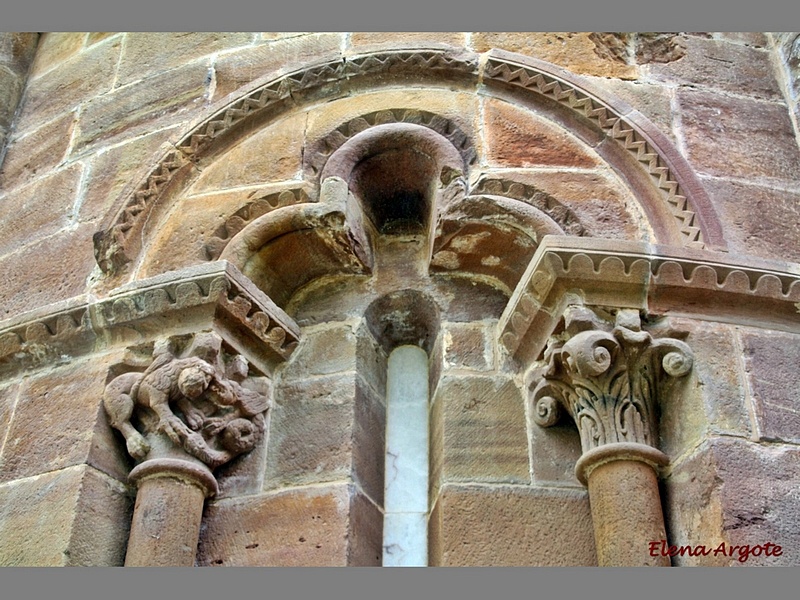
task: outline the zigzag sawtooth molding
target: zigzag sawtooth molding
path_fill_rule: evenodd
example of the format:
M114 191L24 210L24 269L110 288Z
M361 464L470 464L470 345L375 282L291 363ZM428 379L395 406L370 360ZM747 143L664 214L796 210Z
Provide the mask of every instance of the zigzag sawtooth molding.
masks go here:
M224 105L209 117L205 118L177 143L174 150L169 151L124 203L107 228L95 235L95 257L103 272L110 272L132 260L131 241L137 239L133 231L141 227L141 215L152 208L179 170L193 164L212 146L214 141L281 102L294 103L303 92L342 80L355 80L377 74L412 73L416 75L477 75L478 57L471 53L455 54L442 50L422 50L390 52L388 51L349 57L316 65L287 74L264 84L259 82L255 87L233 102Z
M248 358L266 373L275 365L288 359L300 341L300 330L291 318L233 266L224 260L213 263L200 265L136 282L112 292L108 298L97 300L84 296L23 315L0 325L0 374L71 360L78 356L93 352L97 343L111 337L111 331L132 328L146 338L172 328L176 334L182 327L192 329L198 318L220 329L229 342L248 349Z
M139 234L149 213L180 175L189 172L202 157L224 146L220 139L231 139L264 116L301 105L307 92L335 83L341 86L344 81L353 85L370 76L380 76L380 82L390 81L395 74L420 78L462 79L477 85L479 81L510 86L552 99L585 117L634 155L644 170L651 176L679 230L682 244L688 247L724 247L724 239L709 199L690 167L666 138L641 115L628 107L621 112L611 106L623 103L601 101L607 94L586 92L590 85L553 65L511 53L491 50L486 64L478 65L478 55L467 53L457 54L441 50L414 50L410 51L386 51L350 57L311 66L265 82L254 82L233 102L222 101L219 109L193 127L136 187L123 193L119 210L95 236L95 257L102 270L109 273L129 262L139 253ZM454 143L471 157L458 132L451 130Z
M643 309L652 314L669 314L737 324L760 326L789 331L800 331L800 264L754 259L733 260L729 255L628 241L546 236L538 248L498 324L498 334L501 344L512 357L527 362L536 360L567 305L571 302L601 306Z
M498 80L506 84L529 90L550 98L591 120L610 137L616 140L637 159L653 178L680 230L684 246L704 248L705 244L696 209L687 197L664 159L637 127L600 100L562 78L529 65L523 65L502 57L503 53L492 51L501 56L490 56L483 74L484 80Z

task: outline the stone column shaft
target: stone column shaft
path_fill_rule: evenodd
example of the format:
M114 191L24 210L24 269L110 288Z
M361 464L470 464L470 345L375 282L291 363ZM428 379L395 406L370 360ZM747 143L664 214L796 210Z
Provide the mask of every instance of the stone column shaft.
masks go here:
M666 539L662 506L658 487L657 468L669 463L668 457L653 446L658 438L657 416L660 393L668 377L682 377L690 371L694 360L691 351L681 340L666 338L655 339L642 329L638 310L619 309L614 328L599 320L592 312L582 307L571 307L565 317L565 337L552 339L546 353L548 364L544 377L533 391L534 417L540 426L552 426L565 412L575 422L580 433L583 453L576 465L576 476L588 488L599 566L670 566L669 558L650 555L650 544Z

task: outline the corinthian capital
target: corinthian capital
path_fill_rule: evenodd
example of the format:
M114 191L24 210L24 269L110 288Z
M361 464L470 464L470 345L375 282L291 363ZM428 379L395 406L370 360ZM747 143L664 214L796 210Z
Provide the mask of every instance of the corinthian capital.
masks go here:
M546 365L543 378L534 389L532 395L534 421L546 428L557 423L566 411L579 429L583 453L608 444L631 443L655 446L657 437L657 410L660 392L670 378L682 377L692 369L693 353L685 342L670 338L656 338L642 329L638 310L621 309L617 312L614 325L604 323L585 307L572 307L566 312L566 333L551 339L545 352Z

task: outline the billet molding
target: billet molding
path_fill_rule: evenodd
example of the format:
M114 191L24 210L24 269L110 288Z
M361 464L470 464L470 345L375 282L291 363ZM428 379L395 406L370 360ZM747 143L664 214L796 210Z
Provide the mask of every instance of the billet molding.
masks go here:
M480 177L470 191L470 195L479 194L486 194L506 197L526 203L541 211L549 217L568 235L583 237L587 233L579 219L570 208L566 206L553 196L533 186L491 175L485 175Z
M141 250L141 234L152 212L179 182L188 178L197 169L194 165L222 151L241 136L289 110L324 98L341 96L343 90L390 85L400 77L405 84L410 79L421 82L450 82L456 80L477 90L481 82L490 93L492 86L505 85L550 99L586 118L633 156L659 193L679 232L680 243L688 247L725 248L722 230L710 201L694 171L669 140L645 117L606 92L594 89L590 83L554 65L517 54L496 50L489 51L487 61L479 61L478 54L432 49L371 52L316 64L285 74L266 76L220 101L210 115L197 121L182 138L161 155L155 167L139 182L123 191L112 214L94 240L96 260L104 273L112 274L136 258ZM472 156L464 133L432 118L426 125L444 129L469 164ZM377 111L373 118L417 118L390 111ZM336 143L337 133L327 143Z
M498 323L498 338L506 352L522 364L528 364L539 356L567 305L574 303L589 305L640 309L652 314L665 314L792 331L800 330L800 264L730 256L725 254L629 241L546 236L539 246Z
M472 165L478 156L471 139L455 122L441 115L417 109L394 108L363 114L344 123L325 136L311 144L305 156L305 165L316 177L321 174L329 158L345 143L357 135L373 127L397 123L403 123L423 126L436 132L448 140L460 154L465 165Z
M56 364L90 354L119 340L118 332L132 330L141 338L149 338L182 328L195 326L198 318L209 326L214 326L224 338L241 352L245 349L249 360L265 373L290 357L300 340L300 330L296 323L265 294L248 281L235 266L224 261L218 261L164 274L119 288L103 299L84 296L27 313L0 325L0 374L6 375L27 369Z
M203 246L205 260L213 261L219 258L230 241L251 222L276 209L297 204L309 203L313 201L306 189L302 188L291 188L265 194L254 193L252 199L226 219L224 223L217 228Z

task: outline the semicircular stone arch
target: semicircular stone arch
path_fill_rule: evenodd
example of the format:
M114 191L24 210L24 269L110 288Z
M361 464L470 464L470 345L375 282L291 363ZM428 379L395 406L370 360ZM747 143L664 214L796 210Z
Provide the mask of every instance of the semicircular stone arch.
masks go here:
M164 153L144 179L124 191L95 241L95 255L106 276L98 287L110 288L129 280L220 257L230 241L255 221L274 211L289 212L320 201L321 175L332 153L367 129L394 123L422 126L445 138L462 157L465 171L456 175L463 191L446 192L467 197L503 196L539 211L564 234L637 239L678 246L724 248L719 223L699 180L671 142L637 111L558 67L511 53L491 51L484 62L475 54L453 54L438 49L374 53L311 66L276 78L267 76L242 89L235 100L219 105ZM496 159L485 137L486 113L492 110L511 121L510 128L524 126L528 117L542 130L542 146L556 139L561 151L589 157L581 166L542 162L540 173L532 179L529 164L510 169L512 158ZM280 146L285 131L302 131L302 142L291 148L295 160L286 174L260 180L235 181L198 191L216 170L255 149ZM346 272L369 272L369 267L349 239L345 221L335 235L339 263ZM205 214L205 222L187 231L182 215L195 210ZM623 223L617 232L600 214L611 202L619 212L606 220ZM598 198L570 195L571 189L599 189ZM305 231L314 226L292 221L286 228ZM173 250L191 238L191 252ZM446 271L448 255L437 263ZM329 226L337 219L320 217Z

